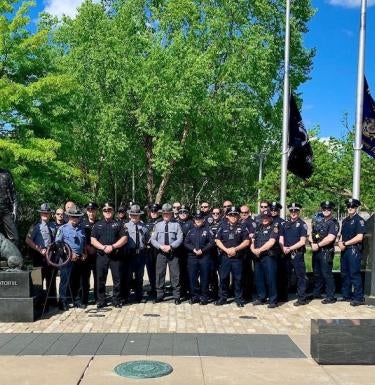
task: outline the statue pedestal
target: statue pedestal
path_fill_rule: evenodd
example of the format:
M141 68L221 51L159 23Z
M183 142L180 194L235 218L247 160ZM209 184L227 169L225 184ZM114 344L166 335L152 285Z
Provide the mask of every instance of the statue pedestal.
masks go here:
M366 232L364 240L364 248L363 255L366 263L365 268L365 274L364 289L365 299L367 304L375 305L375 215L372 215L366 222Z
M17 271L13 272L5 271L0 271L0 322L33 322L36 318L34 307L35 297L32 296L32 289L31 272L25 271Z

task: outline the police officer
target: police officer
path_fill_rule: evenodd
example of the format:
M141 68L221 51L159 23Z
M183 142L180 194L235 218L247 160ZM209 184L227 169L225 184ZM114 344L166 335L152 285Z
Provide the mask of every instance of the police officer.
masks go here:
M56 209L55 216L55 222L54 222L57 229L65 223L64 218L64 209L61 207L60 207Z
M218 275L219 265L219 259L218 248L216 246L211 249L211 263L210 284L211 296L214 300L218 300L219 286L219 279ZM213 234L214 238L215 238L218 230L222 222L221 211L219 207L213 207L212 211L210 216L206 219L205 224L208 225Z
M62 242L68 245L72 251L72 256L71 260L60 268L59 302L59 308L64 311L68 309L68 291L73 264L78 262L81 258L85 258L84 251L85 253L85 233L79 225L80 219L84 214L75 206L71 206L65 213L68 219L67 223L59 227L56 236L56 242ZM77 307L81 307L81 301L76 291L73 293L70 286L70 294L74 303Z
M15 189L12 176L9 171L4 169L0 169L0 223L4 228L6 235L14 244L19 245L19 236L17 228L15 224L17 209L17 202Z
M307 304L306 291L307 280L306 279L306 270L304 258L306 238L307 238L307 225L300 217L300 211L302 206L300 204L293 202L288 207L290 215L290 219L283 224L281 231L280 239L279 241L284 254L289 258L294 270L297 278L297 294L298 298L294 305L298 306Z
M347 207L348 215L342 222L341 234L342 238L339 243L339 247L341 251L341 265L342 287L342 301L350 301L350 306L358 306L364 304L363 290L363 286L361 278L361 270L362 244L365 232L365 221L357 212L358 207L361 205L360 201L354 198L350 198L345 201Z
M190 287L190 304L199 303L202 305L208 305L208 299L209 281L211 269L211 250L215 245L214 237L212 231L206 226L204 224L205 214L201 211L197 211L194 217L194 226L188 232L184 241L184 245L187 250L188 258L187 264L188 268Z
M127 213L127 209L124 205L120 205L118 208L117 213L117 221L118 221L122 224L124 224L128 222L128 219L126 215Z
M288 281L289 273L288 260L283 253L280 246L278 241L274 244L273 250L276 256L277 262L277 284L278 302L287 302L288 298ZM272 217L272 221L273 225L277 226L280 234L281 232L281 228L285 222L280 216L280 211L282 207L280 203L276 201L269 202L269 209L271 213Z
M206 222L210 216L210 204L207 202L202 202L200 206L200 210L203 214L204 216L204 221Z
M243 294L244 300L248 301L252 301L253 276L253 257L249 248L247 248L242 252L244 253L243 260ZM246 205L242 205L240 208L240 223L245 226L249 233L250 238L252 238L255 232L256 228L256 223L252 218L250 208Z
M134 273L135 279L135 299L139 304L143 298L143 278L147 252L148 230L145 224L141 221L140 216L144 213L137 204L133 204L127 212L131 220L125 225L128 233L128 241L126 245L126 267L125 271L127 272L126 282L129 283ZM130 288L128 285L125 295L125 301L127 302L130 292Z
M160 221L160 214L161 206L158 204L152 204L148 206L148 219L146 223L146 226L148 230L147 253L146 258L146 267L150 285L150 290L148 294L152 297L156 297L156 262L157 250L151 245L150 238L156 223Z
M268 309L277 307L277 255L275 249L276 244L278 243L279 231L278 226L273 223L271 212L268 210L264 210L261 214L261 223L257 226L251 246L251 250L255 257L255 275L257 294L257 299L252 305L260 305L266 302L267 296L269 299Z
M175 304L178 305L181 303L180 292L180 273L178 257L176 256L175 251L183 242L183 234L180 224L176 221L172 220L173 216L173 207L167 203L162 205L162 216L163 220L157 223L154 228L151 238L152 245L158 250L156 264L156 289L157 295L154 302L162 302L164 295L166 268L168 264Z
M235 301L238 307L244 307L242 288L242 271L243 263L242 259L243 255L243 250L248 247L250 242L249 238L249 234L246 228L239 223L239 210L234 206L232 206L227 213L227 221L224 220L217 233L215 242L220 251L220 265L219 269L220 281L220 297L216 304L218 306L224 305L227 301L230 272L232 272L234 284L235 296Z
M113 286L112 305L117 308L121 308L120 293L120 285L121 267L122 261L119 253L119 249L123 248L128 239L127 233L125 227L119 222L114 220L114 205L108 202L102 207L103 219L94 224L91 235L91 243L97 250L97 258L96 263L98 284L97 303L97 308L102 308L106 306L106 290L105 286L109 267L111 268Z
M262 220L261 219L261 215L265 210L269 209L269 202L267 200L263 200L260 202L259 209L260 207L259 214L260 215L255 216L254 220L256 223L256 225L258 225L260 224Z
M313 294L315 298L320 298L323 287L325 285L326 298L322 299L322 304L330 304L336 302L335 293L335 283L332 271L334 254L334 245L339 229L339 222L333 217L332 212L335 206L333 202L325 201L320 204L321 210L323 216L322 220L313 222L312 231L310 239L312 250L313 252L312 261L314 277L314 290Z
M91 272L93 276L94 286L93 290L94 294L95 302L97 301L97 285L96 262L96 251L95 247L91 243L91 235L92 229L95 223L98 222L97 215L97 211L99 207L96 202L90 202L85 206L86 210L86 215L82 218L81 225L85 233L86 239L86 251L87 259L83 265L84 272L82 278L83 282L82 287L83 292L82 295L82 303L87 306L88 302L88 298L90 287L90 280Z
M57 228L54 222L50 221L52 211L48 203L43 203L38 211L40 217L39 221L30 227L26 237L26 244L33 250L31 255L33 262L33 267L41 266L42 281L46 280L47 298L47 305L57 305L56 277L57 273L56 268L48 265L45 257L49 246L55 241L56 231Z
M181 297L183 298L189 296L189 287L190 289L188 269L187 265L188 261L187 251L182 243L180 247L176 251L179 260L180 274ZM183 241L189 231L193 227L193 223L189 216L189 211L185 205L181 205L181 207L178 213L178 223L180 224L183 234Z

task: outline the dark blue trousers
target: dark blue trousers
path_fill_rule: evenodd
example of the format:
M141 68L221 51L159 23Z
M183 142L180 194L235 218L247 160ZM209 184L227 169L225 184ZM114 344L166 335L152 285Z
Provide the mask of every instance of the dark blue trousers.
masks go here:
M306 269L304 259L304 254L303 252L299 252L293 253L293 251L290 255L291 261L291 263L295 272L297 280L297 294L298 300L303 301L307 300L306 299L306 285L307 287Z
M190 287L190 293L192 299L197 299L203 301L208 301L209 284L211 269L211 259L210 255L204 255L200 257L189 255L188 258L187 265Z
M341 254L341 266L342 288L342 293L343 297L348 299L352 299L356 301L363 301L363 288L361 276L361 260L362 256L361 253L357 247L345 249Z
M325 286L325 292L328 299L334 299L335 295L335 283L332 271L333 267L333 252L326 250L320 250L313 253L312 259L312 263L314 278L314 296L320 296L322 292Z
M61 302L68 303L72 295L70 286L69 285L71 272L72 270L73 264L70 260L68 263L60 268L60 274L59 295L59 301Z
M125 288L125 299L127 300L130 294L130 284L133 274L135 278L135 295L137 301L141 300L143 296L143 279L146 260L147 250L141 250L138 255L135 250L128 250L125 256Z
M258 298L261 301L265 301L268 296L270 304L277 304L277 258L278 257L274 256L265 255L255 259L255 279Z
M234 287L235 297L235 302L241 302L243 297L242 292L242 272L243 262L241 258L230 258L225 255L221 255L221 261L219 269L220 283L220 298L227 300L228 296L230 273L232 273Z

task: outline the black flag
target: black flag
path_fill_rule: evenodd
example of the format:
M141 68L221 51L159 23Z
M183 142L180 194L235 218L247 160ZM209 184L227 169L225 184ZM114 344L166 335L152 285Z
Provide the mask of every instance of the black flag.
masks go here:
M362 139L363 145L362 149L371 156L375 158L375 103L371 95L366 78L365 77L364 84L364 89L363 112Z
M288 170L297 176L303 179L309 178L313 172L313 154L306 129L305 128L293 94L291 94L290 101L289 130L289 141Z

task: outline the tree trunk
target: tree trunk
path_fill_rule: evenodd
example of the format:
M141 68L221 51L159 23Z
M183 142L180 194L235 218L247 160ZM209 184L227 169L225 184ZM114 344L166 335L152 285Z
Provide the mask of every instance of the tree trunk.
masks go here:
M153 157L153 154L152 137L148 135L144 137L145 149L146 147L147 168L147 179L146 184L147 192L147 196L149 204L153 204L154 182Z
M156 195L155 202L156 203L160 204L161 201L165 192L165 190L168 184L176 163L176 159L172 159L169 161L169 165L167 169L164 173ZM189 127L188 123L186 123L183 131L182 136L180 143L183 149L189 131Z

